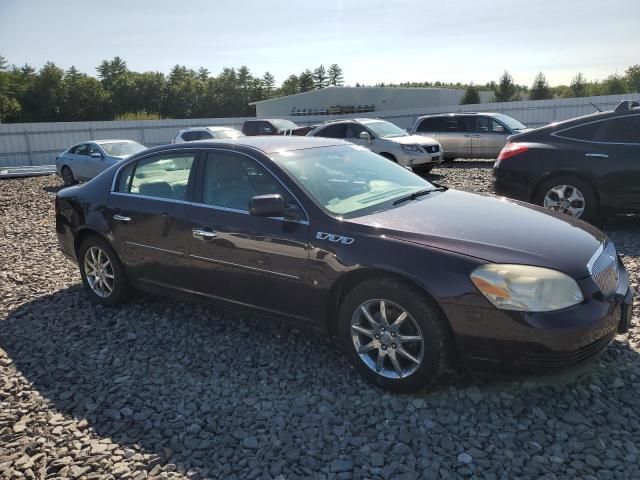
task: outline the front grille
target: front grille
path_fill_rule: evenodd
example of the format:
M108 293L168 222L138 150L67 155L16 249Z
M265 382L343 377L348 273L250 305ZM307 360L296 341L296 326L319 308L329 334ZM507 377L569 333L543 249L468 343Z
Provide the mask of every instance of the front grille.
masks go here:
M602 293L607 296L615 292L617 288L619 279L619 271L617 255L613 242L608 242L604 247L601 253L589 263L589 270L596 284Z
M520 361L523 367L534 369L549 369L566 367L578 364L595 356L607 348L609 344L615 336L615 331L614 331L601 338L576 350L564 352L534 353L523 354Z
M439 152L439 145L429 145L427 146L423 146L423 149L428 153L435 153Z

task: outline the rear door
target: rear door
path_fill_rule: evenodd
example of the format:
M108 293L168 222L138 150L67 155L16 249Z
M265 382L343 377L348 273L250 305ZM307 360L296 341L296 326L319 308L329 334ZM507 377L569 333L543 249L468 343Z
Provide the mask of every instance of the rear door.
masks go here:
M192 288L196 294L208 299L226 301L236 305L257 308L269 312L276 312L300 319L308 318L313 293L307 282L309 227L304 211L282 183L254 158L241 153L224 150L211 150L203 161L197 177L201 178L194 204L190 208L190 250ZM296 220L252 216L248 211L248 202L254 195L280 193L287 203L295 206L300 217Z
M193 169L197 153L191 150L181 152L159 153L126 165L118 174L114 191L109 195L108 214L115 246L133 281L153 290L169 290L188 291L190 287L188 252L188 238L190 234L187 207L191 198Z
M106 157L106 153L94 143L88 143L88 155L85 161L86 163L86 175L91 179L113 164L113 161L109 161ZM100 154L100 157L94 157L91 155L95 153Z
M414 133L418 135L424 136L432 138L437 141L440 141L440 134L444 127L445 121L444 117L428 117L423 119L417 127Z
M453 116L449 117L444 117L444 128L438 137L447 158L457 158L455 157L467 158L471 158L471 148L472 136L468 123L468 117L462 116Z
M90 151L89 144L85 144L81 144L76 147L75 146L75 150L72 169L76 179L84 181L93 178L90 175L90 165L89 158L90 160L89 151Z
M496 158L506 143L509 133L505 127L501 123L490 117L484 116L476 116L474 117L468 117L468 123L471 129L472 134L471 149L471 156L475 158Z
M586 155L590 155L592 161L599 163L600 168L604 167L606 171L603 182L603 187L615 208L622 210L640 209L640 114L620 116L603 121L597 137L597 141Z

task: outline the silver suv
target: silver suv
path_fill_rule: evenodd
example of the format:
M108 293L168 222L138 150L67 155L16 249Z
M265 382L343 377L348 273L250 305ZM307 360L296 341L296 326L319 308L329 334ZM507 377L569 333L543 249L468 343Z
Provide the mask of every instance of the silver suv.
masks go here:
M426 173L443 161L441 153L441 147L436 140L422 136L411 135L404 130L389 122L378 119L356 119L329 121L311 130L306 136L313 136L344 139L367 148L405 167L409 167L418 173Z
M412 129L412 133L416 135L422 135L435 139L440 142L444 151L444 159L451 160L458 158L496 158L506 143L508 136L530 130L521 123L511 117L498 113L486 113L464 112L424 116L417 119Z
M238 130L230 127L220 126L211 126L207 127L190 127L180 130L171 143L180 143L200 140L223 139L237 138L245 135Z

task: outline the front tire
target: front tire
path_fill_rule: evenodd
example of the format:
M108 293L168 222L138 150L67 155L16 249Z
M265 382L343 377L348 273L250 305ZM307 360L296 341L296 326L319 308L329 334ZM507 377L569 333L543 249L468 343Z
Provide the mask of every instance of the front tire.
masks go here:
M398 163L396 157L389 153L380 153L379 155L390 160L395 163Z
M66 166L64 166L61 170L61 175L65 186L71 186L77 183L72 171L71 171L70 167Z
M127 279L124 268L111 246L103 239L97 236L90 236L81 245L78 258L83 285L91 302L95 304L114 306L124 302L128 297L131 288Z
M598 200L595 192L591 185L579 178L570 176L559 176L550 179L543 183L538 190L534 199L534 203L550 210L562 213L588 222L594 219L598 211Z
M408 283L392 278L377 278L363 282L348 293L340 308L338 332L345 351L354 368L370 382L389 390L401 392L415 391L431 384L445 368L449 354L449 337L444 317L436 305L421 292Z

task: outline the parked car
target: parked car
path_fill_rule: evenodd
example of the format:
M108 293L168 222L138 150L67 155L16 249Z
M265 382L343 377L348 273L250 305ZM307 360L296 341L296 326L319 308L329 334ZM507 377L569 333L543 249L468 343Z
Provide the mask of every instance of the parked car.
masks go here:
M308 132L308 136L343 139L367 148L405 167L410 167L418 173L426 173L443 161L441 147L434 139L409 134L404 130L385 120L364 118L334 121L329 121Z
M494 189L497 194L529 202L588 221L603 212L615 213L640 212L640 108L637 102L622 102L615 110L594 114L557 123L525 133L513 136L500 154L494 168Z
M78 144L71 147L55 158L56 174L63 179L65 185L72 185L80 181L88 181L113 165L129 157L146 149L146 147L134 141L128 140L97 140Z
M437 140L442 146L445 160L453 160L457 158L486 158L495 159L511 135L529 130L524 125L512 118L499 113L483 113L465 112L424 116L417 119L412 129L412 134L426 136Z
M393 390L413 390L429 384L453 356L472 368L491 367L544 371L584 361L605 349L616 333L628 330L633 301L628 276L611 240L594 227L564 215L510 201L438 187L373 152L341 140L301 137L246 137L228 144L218 141L191 146L171 145L153 148L116 165L87 184L61 190L56 197L56 230L61 250L77 262L88 297L94 304L115 305L125 300L131 288L218 303L277 318L329 334L339 342L357 370L374 383Z
M191 127L180 130L171 143L180 143L192 141L202 140L221 139L236 138L244 136L242 132L234 128L222 126L211 126L207 127Z
M247 136L276 135L290 135L305 136L312 127L300 126L291 121L282 119L252 119L250 120L245 120L242 127L242 132Z

